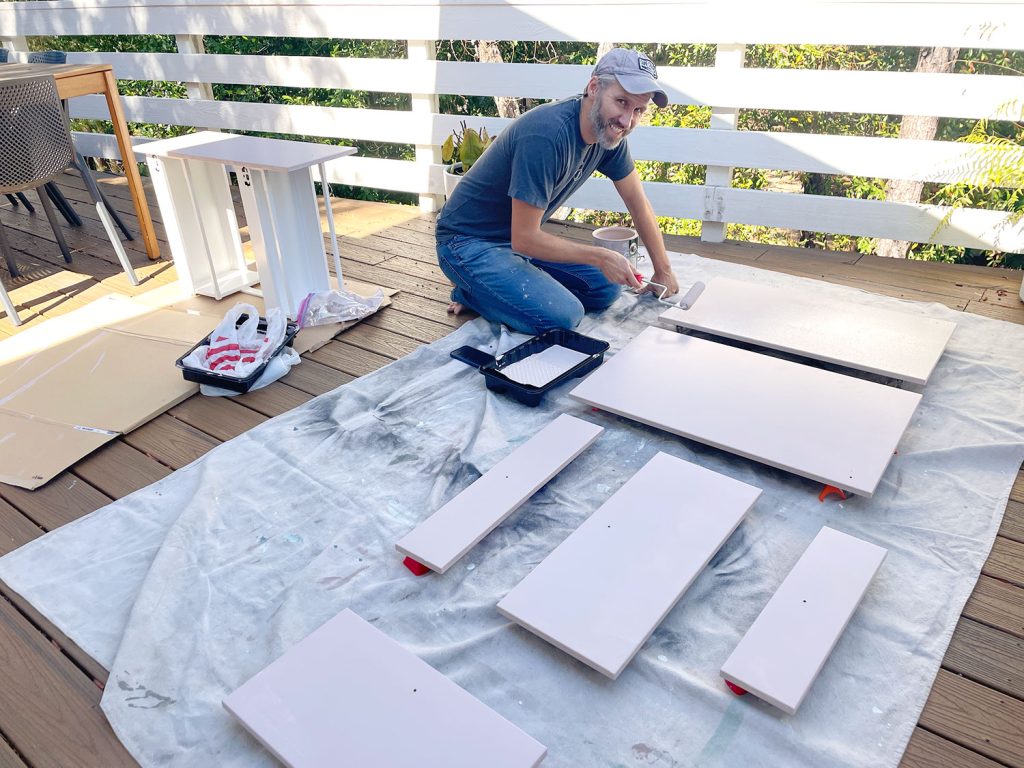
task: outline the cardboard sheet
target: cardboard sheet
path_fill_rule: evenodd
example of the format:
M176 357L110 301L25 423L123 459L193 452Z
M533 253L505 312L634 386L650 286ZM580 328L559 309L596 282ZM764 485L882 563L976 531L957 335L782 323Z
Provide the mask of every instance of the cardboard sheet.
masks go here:
M34 490L118 435L133 430L199 391L197 385L184 381L174 361L213 329L229 308L242 299L264 311L261 298L236 294L219 301L204 297L182 297L179 286L172 284L133 298L111 295L0 343L0 482ZM301 354L319 347L357 321L302 329L294 345ZM372 296L379 287L348 280L345 288L365 296ZM386 296L395 295L393 290L385 289Z

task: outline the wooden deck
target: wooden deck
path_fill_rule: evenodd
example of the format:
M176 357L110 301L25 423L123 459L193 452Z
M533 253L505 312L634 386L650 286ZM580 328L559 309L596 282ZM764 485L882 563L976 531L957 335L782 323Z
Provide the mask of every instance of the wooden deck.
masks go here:
M401 290L391 305L308 356L282 380L265 389L233 399L193 397L131 433L112 442L38 490L31 492L0 484L0 555L159 479L247 429L440 338L465 321L445 314L449 286L435 263L432 219L409 207L337 201L346 275ZM1024 474L1020 474L1014 487L998 539L963 615L903 761L904 767L1024 765ZM103 717L98 703L108 674L0 581L0 768L134 765ZM669 248L862 288L891 296L941 302L953 308L1024 323L1024 307L1018 297L1020 274L979 268L887 260L850 254L732 243L712 247L687 238L670 238ZM148 262L138 240L128 248L144 284L133 289L121 271L78 179L69 176L60 185L87 223L82 231L64 229L75 260L66 270L41 210L34 218L2 201L0 212L26 277L5 281L29 328L111 292L136 293L176 279L169 261ZM130 225L135 222L122 180L109 179L104 185ZM586 227L558 224L551 229L572 237L589 238ZM0 338L18 332L6 318L0 319Z

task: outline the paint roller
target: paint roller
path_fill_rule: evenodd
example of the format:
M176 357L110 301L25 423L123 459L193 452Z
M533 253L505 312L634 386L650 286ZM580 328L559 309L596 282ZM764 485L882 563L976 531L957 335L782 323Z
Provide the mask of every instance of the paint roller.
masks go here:
M705 284L700 281L695 282L683 296L675 302L667 300L664 297L668 290L666 286L654 282L638 276L644 283L661 289L661 292L656 299L661 303L684 310L690 309L695 303L705 288Z

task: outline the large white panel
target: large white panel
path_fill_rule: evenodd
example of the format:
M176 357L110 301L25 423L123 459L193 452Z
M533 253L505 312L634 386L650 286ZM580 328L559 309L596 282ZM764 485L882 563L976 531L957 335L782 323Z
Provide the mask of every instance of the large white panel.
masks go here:
M736 527L760 495L759 489L659 452L497 604L499 612L614 680L618 676Z
M223 706L274 754L291 768L322 768L326 766L373 766L377 768L409 768L413 766L443 766L447 768L533 768L546 756L546 748L347 608L301 641L223 700Z
M745 457L866 496L872 495L920 399L918 394L657 328L649 327L571 391L571 396L588 404Z
M561 415L499 462L454 498L439 509L396 543L396 549L435 571L443 573L598 438L604 428L566 414Z
M795 713L840 637L887 554L886 549L824 526L801 557L721 668L721 674L727 680L771 703L791 715ZM864 691L864 696L869 699L871 691Z
M670 308L660 316L661 324L670 329L692 329L919 384L926 384L957 324L918 315L837 301L816 299L813 293L804 290L770 286L717 277L710 281L690 310Z

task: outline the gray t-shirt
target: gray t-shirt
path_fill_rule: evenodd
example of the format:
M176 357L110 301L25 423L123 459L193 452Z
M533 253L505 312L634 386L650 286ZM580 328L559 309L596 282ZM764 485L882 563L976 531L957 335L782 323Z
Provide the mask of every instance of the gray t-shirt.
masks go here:
M587 145L581 135L579 125L582 97L576 97L535 107L513 122L502 132L463 178L445 204L436 224L436 240L443 243L454 235L466 235L501 242L511 242L511 210L513 198L545 211L542 218L545 222L597 169L616 182L630 174L634 165L624 140L613 150L604 150L597 144Z

